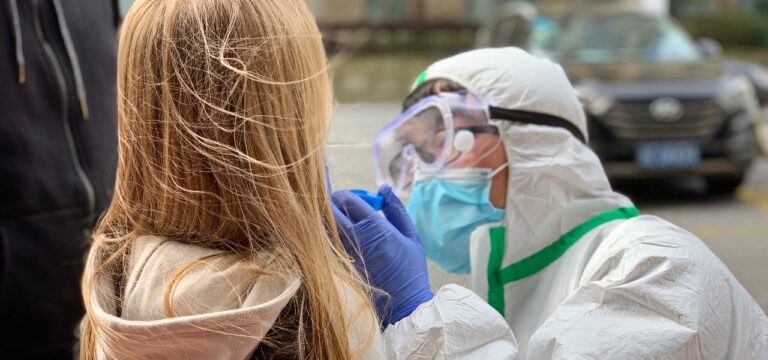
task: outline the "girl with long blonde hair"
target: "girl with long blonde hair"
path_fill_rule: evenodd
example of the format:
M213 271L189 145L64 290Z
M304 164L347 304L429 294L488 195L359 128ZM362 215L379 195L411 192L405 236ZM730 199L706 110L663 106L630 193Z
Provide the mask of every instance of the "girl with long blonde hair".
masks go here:
M118 62L119 162L113 201L96 230L82 285L87 314L82 326L81 359L169 358L202 359L290 358L331 359L376 358L420 353L419 344L432 343L433 353L422 353L426 358L447 353L448 343L441 342L443 320L435 314L441 295L419 299L382 337L371 297L389 290L366 280L364 266L355 267L346 251L357 252L354 233L340 241L324 173L324 142L331 117L332 101L326 58L318 29L302 0L138 0L129 12L120 32ZM414 336L411 313L416 308L440 330L425 336ZM481 348L487 341L465 344L465 348ZM485 318L475 316L487 330L488 309ZM423 253L419 265L426 278ZM487 338L505 338L505 333Z

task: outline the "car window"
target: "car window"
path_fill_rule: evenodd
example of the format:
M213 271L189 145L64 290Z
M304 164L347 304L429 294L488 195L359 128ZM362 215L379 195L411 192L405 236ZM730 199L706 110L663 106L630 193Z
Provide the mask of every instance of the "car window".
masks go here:
M531 48L533 52L543 52L563 62L592 63L625 62L692 62L701 60L699 49L685 32L669 19L650 16L638 13L626 12L624 13L598 14L579 13L559 18L540 16L532 22Z

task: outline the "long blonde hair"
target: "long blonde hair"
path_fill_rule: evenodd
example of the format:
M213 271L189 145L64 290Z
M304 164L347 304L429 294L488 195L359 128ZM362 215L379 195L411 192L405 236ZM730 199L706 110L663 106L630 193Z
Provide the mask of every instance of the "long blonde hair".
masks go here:
M101 289L95 280L101 273L124 282L126 257L136 236L149 234L215 249L247 259L257 252L268 251L284 255L301 279L296 353L298 358L347 359L355 356L348 339L349 322L344 315L342 296L337 286L340 281L362 300L363 314L374 316L367 288L347 258L338 240L325 183L323 146L332 112L332 97L327 69L327 62L319 31L302 0L138 0L126 16L120 35L118 58L118 97L119 163L113 200L95 233L82 290L88 313L83 326L81 359L94 359L96 342L112 334L95 319L91 299L94 293L110 295L119 303L115 288Z

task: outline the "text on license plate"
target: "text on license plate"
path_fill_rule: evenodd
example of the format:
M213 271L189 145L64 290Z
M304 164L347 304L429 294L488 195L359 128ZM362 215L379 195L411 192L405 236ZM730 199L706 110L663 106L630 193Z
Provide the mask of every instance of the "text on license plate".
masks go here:
M681 141L676 142L660 142L642 143L637 146L635 157L636 164L640 169L655 170L671 170L688 169L696 167L701 160L701 151L699 146L695 142Z

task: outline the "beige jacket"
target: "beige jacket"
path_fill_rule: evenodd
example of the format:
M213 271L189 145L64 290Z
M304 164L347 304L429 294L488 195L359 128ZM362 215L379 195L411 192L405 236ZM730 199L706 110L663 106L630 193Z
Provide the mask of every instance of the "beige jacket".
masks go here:
M204 359L239 360L248 359L300 286L299 278L289 275L271 275L253 276L250 269L234 256L219 256L206 259L202 265L191 267L178 283L171 297L176 314L168 317L163 303L167 286L174 275L192 262L217 254L218 251L149 236L137 238L131 252L128 277L120 310L110 296L94 293L91 299L94 314L101 324L114 332L117 336L98 338L97 354L99 359ZM368 343L365 348L358 350L359 357L365 359L421 359L442 358L513 359L518 349L510 330L501 316L470 291L455 285L449 285L440 289L433 300L422 305L410 316L387 328L384 334L379 333L372 316L355 316L349 335L350 343L354 350ZM349 292L343 289L346 315L352 317L358 306ZM269 270L275 259L265 254L256 260L260 265ZM101 287L109 289L118 288L107 275L97 279ZM92 275L93 266L85 270Z

